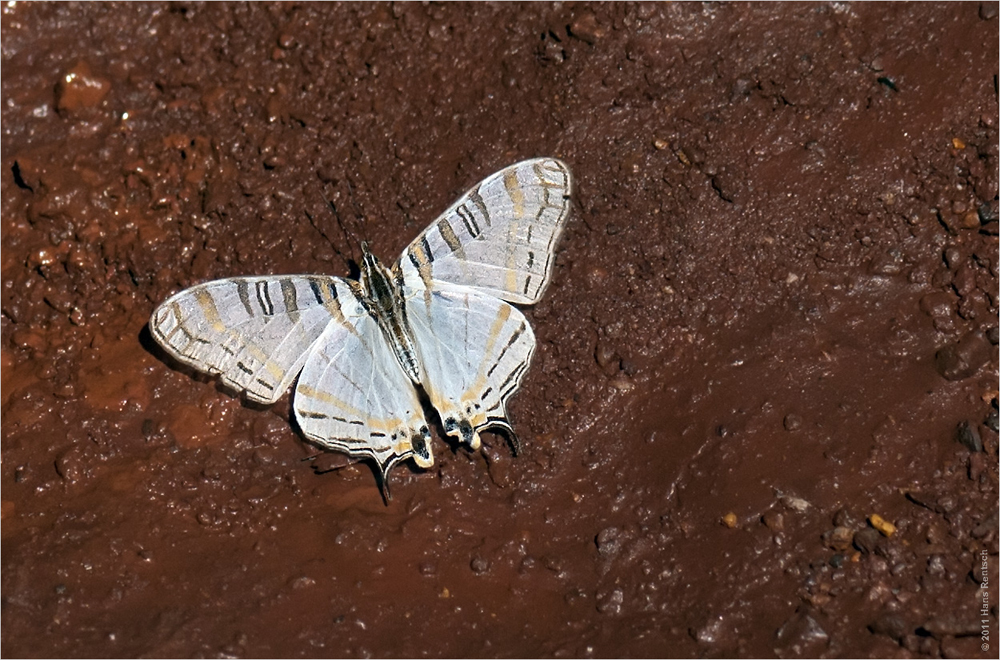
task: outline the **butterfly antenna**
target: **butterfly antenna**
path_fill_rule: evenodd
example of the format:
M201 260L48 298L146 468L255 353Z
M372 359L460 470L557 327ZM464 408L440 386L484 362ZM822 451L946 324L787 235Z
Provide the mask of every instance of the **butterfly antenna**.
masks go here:
M349 246L356 242L354 236L348 231L344 224L338 209L334 201L328 199L326 201L335 218L337 225L344 237L346 242ZM336 246L333 241L328 238L325 233L321 232L331 245L338 255L350 269L350 259L340 250Z

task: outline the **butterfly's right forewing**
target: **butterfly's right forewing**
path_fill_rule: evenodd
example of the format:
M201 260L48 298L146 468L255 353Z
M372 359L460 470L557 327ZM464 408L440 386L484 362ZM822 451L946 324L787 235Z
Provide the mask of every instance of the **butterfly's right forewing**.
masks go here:
M463 196L413 241L400 258L399 266L405 276L419 276L427 288L433 288L435 282L471 287L494 297L518 304L533 304L540 298L551 276L555 246L568 213L571 178L567 166L557 159L541 158L521 162L493 174Z

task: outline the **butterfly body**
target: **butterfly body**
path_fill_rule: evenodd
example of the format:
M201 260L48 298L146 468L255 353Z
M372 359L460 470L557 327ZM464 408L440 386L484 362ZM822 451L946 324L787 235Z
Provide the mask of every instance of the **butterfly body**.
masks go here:
M363 257L360 278L362 303L379 326L385 338L392 348L400 365L414 384L421 385L421 374L416 350L406 320L402 283L399 276L383 266L374 255L367 251L367 246L363 245Z
M218 375L224 384L262 404L274 403L298 376L293 405L297 422L306 437L324 447L375 460L386 489L386 476L395 463L411 458L422 468L433 464L429 429L421 411L420 388L439 414L445 433L476 450L480 445L479 430L500 427L516 443L505 405L520 383L535 349L535 337L524 315L510 303L528 305L537 302L550 278L554 247L569 209L570 175L567 166L555 159L533 159L505 168L474 187L420 234L392 267L385 267L364 247L359 282L321 275L228 278L197 285L172 296L155 310L150 321L151 334L174 358L199 370Z

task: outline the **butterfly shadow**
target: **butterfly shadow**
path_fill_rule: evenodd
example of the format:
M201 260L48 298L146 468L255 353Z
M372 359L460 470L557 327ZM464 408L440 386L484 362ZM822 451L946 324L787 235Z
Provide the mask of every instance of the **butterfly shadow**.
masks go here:
M318 450L317 454L301 459L311 462L314 473L319 475L338 471L347 467L364 463L368 466L380 487L384 502L387 506L392 499L389 483L389 472L402 465L410 475L416 475L429 470L418 467L411 461L404 458L392 464L384 471L374 458L352 456L328 449L308 438L299 426L298 421L291 415L289 421L296 433L308 444ZM460 453L470 455L483 455L478 451L474 451L464 444L447 435L438 412L433 406L422 386L416 386L425 419L432 433L432 440L438 447L443 446L447 447L453 459ZM496 436L502 437L510 447L512 455L516 457L520 452L520 441L509 424L494 424L489 426L480 427L479 431L487 431ZM483 444L492 447L497 446L484 440Z

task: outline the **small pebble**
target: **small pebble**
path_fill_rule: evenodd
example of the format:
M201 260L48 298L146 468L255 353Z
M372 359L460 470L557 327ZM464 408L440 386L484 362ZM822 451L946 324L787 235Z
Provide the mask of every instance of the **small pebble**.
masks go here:
M973 616L964 616L951 612L946 612L933 617L921 626L922 630L938 638L949 636L978 635L980 631L979 620Z
M882 538L878 531L872 528L865 528L855 533L853 539L854 546L863 553L867 554L871 554L877 551L882 546Z
M788 431L794 431L800 428L802 423L802 418L798 415L794 413L788 413L783 420L783 426Z
M981 332L970 332L957 342L944 347L938 351L935 357L935 367L939 374L946 379L952 381L961 380L972 376L990 359L992 352L991 346Z
M868 520L873 527L887 537L891 537L896 531L895 525L883 518L878 514L873 514L870 515Z
M784 496L780 498L781 503L790 509L800 513L804 512L812 506L811 503L804 499L793 496Z
M573 21L569 26L569 30L570 34L592 45L606 34L606 30L599 25L595 16L591 13L587 12L582 14Z
M998 411L995 409L991 409L985 421L985 425L993 431L996 432L1000 432L1000 420L998 420Z
M110 90L111 84L109 80L94 75L86 62L78 61L73 68L66 72L59 80L56 85L56 107L62 111L74 111L83 108L95 107L102 102Z
M943 258L949 269L954 270L963 262L961 251L956 246L951 246L946 248L943 254Z
M840 551L845 551L851 547L854 537L854 532L850 528L842 526L838 526L824 534L824 540L829 548Z
M885 635L897 641L901 640L903 636L912 631L900 615L893 613L889 613L881 616L868 627L872 633Z
M977 210L979 218L981 224L985 224L1000 221L1000 206L996 200L984 203L979 206Z
M293 589L301 589L310 587L316 584L316 580L308 576L301 576L291 580L290 585Z
M622 589L615 589L608 594L598 597L599 602L597 606L598 611L604 614L617 614L621 611L624 599L624 595Z
M983 451L983 445L980 435L976 426L967 421L963 421L958 426L956 432L956 440L973 452L979 452Z
M596 537L595 541L599 554L604 557L608 557L618 553L621 543L619 528L613 527L609 527L600 531Z
M598 365L603 369L617 372L619 367L620 359L617 354L615 347L609 339L601 337L597 342L595 349L595 359Z
M737 517L735 513L729 512L722 517L722 522L726 527L730 528L734 528L737 523Z
M968 476L971 481L979 481L981 476L987 472L988 468L988 460L984 452L974 452L969 456L968 467Z
M784 515L774 510L770 510L763 514L762 519L763 524L769 529L776 532L784 530Z
M960 221L961 226L966 229L978 229L980 226L980 220L978 212L974 209L963 214Z

